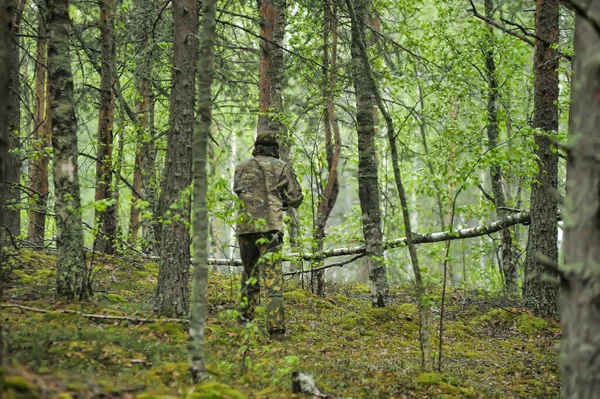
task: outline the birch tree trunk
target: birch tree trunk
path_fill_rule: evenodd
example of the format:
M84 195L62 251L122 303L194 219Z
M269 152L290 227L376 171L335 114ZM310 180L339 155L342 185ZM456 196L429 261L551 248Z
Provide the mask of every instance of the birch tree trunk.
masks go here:
M158 222L160 242L159 251L160 255L159 272L155 309L157 313L170 317L179 317L187 315L189 311L189 292L190 238L189 228L190 218L190 201L189 188L192 181L192 142L194 123L195 78L196 68L198 23L197 0L174 0L172 4L174 23L173 60L173 84L171 96L170 120L165 171L159 203L159 213L163 220Z
M208 236L207 189L207 174L206 170L207 150L207 145L211 122L212 101L211 88L213 78L214 56L214 48L216 33L216 0L204 0L202 12L202 31L199 58L200 62L198 66L198 89L199 95L197 124L194 134L194 200L193 208L194 216L194 233L193 237L194 249L193 272L193 282L189 332L190 338L189 350L190 362L190 373L194 383L207 377L205 362L204 330L207 313L206 308L206 298L208 283L207 240Z
M88 297L87 273L84 253L77 157L77 125L73 92L74 87L70 58L70 44L69 31L70 21L68 0L45 0L48 13L47 21L48 39L48 68L49 94L51 98L52 130L52 142L54 158L54 166L55 206L57 237L57 298L64 300L82 300Z
M498 80L496 74L496 68L494 56L495 47L494 42L494 28L488 25L488 38L487 48L485 52L485 61L488 85L488 101L487 105L488 123L487 127L488 143L488 149L491 151L498 146L499 129L498 128ZM504 286L507 293L512 294L516 294L518 289L516 269L515 261L512 254L512 239L510 229L505 229L500 232L501 244L501 265L504 276ZM503 180L502 168L498 165L492 165L490 169L492 192L497 215L500 219L507 215L506 206L507 206ZM493 0L485 0L485 12L487 18L492 19L494 12Z
M557 188L558 172L558 153L553 148L549 135L555 134L558 129L558 74L557 70L559 57L552 46L558 43L559 33L559 0L537 0L536 5L536 35L542 40L536 39L535 44L534 67L535 80L534 95L534 128L540 129L542 134L535 134L535 141L538 147L535 153L538 160L539 173L534 177L531 195L531 222L525 262L525 278L523 288L523 294L526 305L537 313L544 315L558 316L558 286L544 279L547 271L536 256L541 255L553 262L558 264L557 229L555 218L557 211L557 202L553 195Z
M38 27L39 36L37 44L34 80L34 119L35 129L33 135L33 145L36 155L30 165L30 176L31 182L30 189L34 198L30 201L31 206L28 216L28 240L35 246L42 247L44 243L46 211L49 187L48 182L48 156L45 151L51 137L50 124L46 122L51 118L48 88L46 80L47 47L46 14L45 6L41 4L38 13L39 22Z
M102 0L98 2L100 10L100 19L99 23L101 34L101 71L100 106L98 128L98 145L96 171L96 182L95 201L112 200L113 154L113 137L115 102L113 88L115 81L115 69L116 55L113 34L114 26L115 4L114 0ZM98 231L94 246L95 250L109 254L114 253L115 247L114 242L117 230L116 204L110 204L105 209L96 208L95 218Z
M375 144L375 130L373 118L373 93L361 52L361 40L364 44L364 29L369 13L370 2L366 0L357 0L355 4L356 14L356 22L353 26L351 48L353 76L356 95L358 146L359 160L358 169L359 196L362 213L363 232L366 246L367 261L369 270L369 278L371 286L371 299L373 307L384 307L386 298L389 292L386 269L383 260L382 231L379 203L378 166ZM350 9L352 4L347 2Z
M562 279L560 307L562 331L562 399L596 399L600 390L600 309L598 305L598 289L600 282L600 200L598 188L600 184L600 165L598 156L600 152L600 134L598 127L600 120L600 77L597 72L600 68L600 35L590 22L581 16L577 16L575 32L575 65L572 95L567 186L567 194L565 204L565 262L561 270ZM594 0L588 3L588 15L600 16L600 0Z

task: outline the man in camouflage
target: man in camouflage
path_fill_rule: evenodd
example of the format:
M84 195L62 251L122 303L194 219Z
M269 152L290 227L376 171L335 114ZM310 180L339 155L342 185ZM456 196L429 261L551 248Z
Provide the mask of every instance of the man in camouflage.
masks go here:
M285 332L283 297L283 278L281 253L283 234L283 211L290 206L296 208L300 205L303 199L302 189L290 165L279 159L279 144L274 131L259 133L254 146L253 157L237 165L234 178L234 191L242 202L237 227L237 233L244 270L242 276L241 299L242 321L253 320L254 309L258 303L260 291L260 272L262 268L266 292L266 315L268 332L274 339L283 339Z

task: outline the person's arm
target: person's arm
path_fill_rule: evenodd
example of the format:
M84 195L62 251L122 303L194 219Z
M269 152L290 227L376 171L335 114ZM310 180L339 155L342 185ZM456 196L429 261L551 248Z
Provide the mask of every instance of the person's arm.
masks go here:
M303 197L302 188L295 175L291 165L287 164L286 165L283 170L282 176L282 180L281 191L283 201L285 205L290 206L294 208L298 208L303 201Z

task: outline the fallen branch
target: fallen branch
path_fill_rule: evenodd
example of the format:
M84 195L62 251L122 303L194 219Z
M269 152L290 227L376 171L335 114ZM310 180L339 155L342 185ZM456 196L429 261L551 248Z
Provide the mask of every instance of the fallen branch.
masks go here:
M481 226L449 232L440 232L425 234L413 233L413 239L415 244L419 244L439 242L469 238L487 235L497 232L517 224L525 224L529 223L530 217L529 211L523 211L506 217L488 225ZM338 248L316 253L289 253L283 256L283 261L318 261L332 257L359 255L364 256L365 252L365 245L346 248ZM212 258L208 260L209 265L228 266L242 266L241 259L218 259ZM385 250L397 248L406 244L406 237L383 242L383 246ZM339 266L338 264L330 264L322 267L332 267ZM156 259L159 257L150 257Z
M0 308L14 308L39 313L73 314L82 317L91 319L117 321L129 321L135 323L173 322L178 323L187 324L189 320L185 319L165 318L161 319L143 318L139 318L128 316L101 315L84 313L72 310L51 310L35 308L17 304L0 304Z
M362 253L349 259L343 261L332 263L319 267L306 270L296 271L292 272L284 273L284 276L291 276L306 273L314 272L331 268L336 267L342 267L359 259L367 255L366 253Z

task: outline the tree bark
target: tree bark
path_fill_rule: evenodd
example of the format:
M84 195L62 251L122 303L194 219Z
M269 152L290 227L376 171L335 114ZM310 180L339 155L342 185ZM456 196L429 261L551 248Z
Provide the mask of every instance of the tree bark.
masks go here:
M600 184L600 133L598 129L600 114L600 78L598 74L600 63L598 56L600 49L600 35L588 20L578 14L576 18L575 39L575 62L570 125L569 155L567 170L567 194L565 204L565 262L561 270L562 277L560 307L562 331L562 398L577 399L597 398L600 390L600 310L598 306L598 289L600 282L600 199L598 188ZM590 15L600 15L600 0L593 0L588 7Z
M206 299L208 283L207 240L208 236L207 187L207 177L206 166L208 137L210 133L212 102L211 90L214 66L214 49L216 33L216 0L204 0L202 14L202 32L199 57L200 63L198 67L198 89L199 93L197 125L194 134L194 232L193 239L194 247L192 300L191 305L189 334L190 338L189 352L190 360L190 372L194 384L207 377L205 362L204 329L207 315L206 304Z
M558 286L544 278L547 271L536 256L541 255L558 264L557 227L554 217L557 212L557 202L553 194L557 190L558 170L558 153L553 147L551 139L548 135L554 135L558 129L558 74L557 70L559 57L552 45L558 43L559 33L559 0L538 0L536 4L536 34L541 40L535 40L534 71L535 77L534 100L534 127L542 132L535 135L535 142L538 147L535 153L537 157L539 170L533 181L531 196L531 222L525 264L525 278L523 288L524 303L537 314L558 316Z
M7 124L1 126L6 126L8 130L8 141L9 149L7 171L6 179L8 183L8 189L5 202L6 206L6 212L3 227L7 229L7 233L12 237L16 237L20 235L21 222L20 219L20 191L18 187L21 175L21 160L19 155L16 150L20 149L20 120L21 116L20 107L19 52L19 39L18 34L23 12L25 1L21 1L13 0L14 14L12 21L13 26L12 47L12 55L8 96L8 100L11 104L11 110Z
M488 138L488 149L491 151L498 146L499 131L498 124L498 102L499 92L494 53L495 49L494 30L490 25L488 27L487 47L485 51L485 60L488 88L487 114L488 118L487 132ZM505 229L500 232L501 244L501 265L504 276L504 287L507 293L512 294L516 294L518 289L516 269L515 261L513 257L512 246L512 239L510 229ZM500 165L491 165L490 170L492 192L497 215L500 219L507 215L506 207L507 205L504 187L502 169ZM493 18L494 8L493 0L485 0L485 12L487 18Z
M49 190L48 177L48 169L49 157L45 149L51 145L50 106L47 79L47 50L46 11L44 6L40 4L38 29L39 33L37 47L34 80L34 119L35 129L33 135L33 145L36 155L31 163L30 172L31 185L30 189L33 196L28 216L28 239L34 246L43 247L45 232L46 208Z
M171 96L170 119L165 172L159 204L162 220L158 222L158 235L160 239L160 264L155 309L161 316L178 317L187 315L189 310L189 292L190 238L189 228L190 218L190 202L189 187L192 181L192 142L194 122L195 76L196 68L198 23L197 0L174 0L172 4L174 23L173 60L173 84Z
M326 156L328 168L327 179L319 205L316 220L315 237L317 242L316 251L323 251L326 224L336 202L339 191L338 175L337 171L341 152L341 137L334 106L335 72L337 56L337 43L338 39L337 20L337 7L334 0L330 7L329 0L323 0L324 15L323 34L324 41L323 64L323 97L325 105L323 112L325 135ZM324 270L320 270L314 273L317 281L317 295L324 295ZM332 34L331 43L331 60L329 54L329 34L330 30Z
M111 201L113 193L112 183L113 173L113 137L115 102L113 88L115 81L115 69L116 55L113 34L114 26L115 4L114 0L100 0L98 4L100 9L100 19L99 23L101 35L101 71L100 104L98 127L98 144L96 170L96 180L95 201ZM96 208L95 217L97 233L93 248L97 251L109 254L113 254L115 250L115 242L117 227L117 204L109 204L109 206Z
M89 292L83 242L77 157L77 122L75 114L73 75L70 60L69 31L70 21L68 0L45 0L48 13L47 21L48 37L48 66L49 94L51 98L52 129L52 141L54 160L55 209L57 236L57 298L63 300L80 300L88 298Z
M0 92L6 93L10 90L11 80L12 64L14 60L13 25L14 0L0 0ZM7 169L8 168L9 130L4 128L0 128L0 206L0 227L4 225L4 214L5 210L3 205L9 188L6 183ZM0 127L8 126L10 116L13 111L14 102L10 101L0 102ZM2 299L4 280L3 268L5 259L4 258L3 249L5 245L5 238L6 232L4 228L0 228L0 271L0 299ZM0 364L3 364L3 354L2 327L0 330ZM3 324L0 321L0 328Z
M280 149L281 159L290 164L292 150L286 126L280 121L283 111L283 101L282 92L284 76L284 62L283 49L286 24L286 0L260 0L259 4L261 48L259 76L259 106L260 112L257 128L257 134L270 129L279 131L281 144ZM286 212L290 219L288 231L292 248L297 248L297 238L299 234L298 210L290 207ZM297 267L292 263L292 269Z
M382 231L379 203L378 166L375 144L375 130L373 118L373 98L372 89L361 53L361 40L364 44L364 29L369 13L369 0L359 0L355 2L356 14L356 22L353 26L352 43L351 49L353 76L356 95L358 146L359 160L358 169L359 196L362 212L363 232L365 241L371 288L371 297L372 305L376 307L384 307L386 298L389 292L386 270L383 260Z
M152 87L152 77L154 58L153 46L150 40L152 26L150 18L142 18L141 42L148 50L143 52L144 58L141 62L141 68L138 78L138 85L139 101L137 102L138 126L133 182L133 186L136 193L133 193L130 211L130 225L129 229L131 242L134 243L138 241L140 226L142 229L142 249L145 253L151 245L151 231L148 220L140 220L139 197L135 194L140 192L150 209L154 209L155 195L155 153L154 130L154 97ZM143 16L148 8L147 2L143 0L136 3L136 7Z

